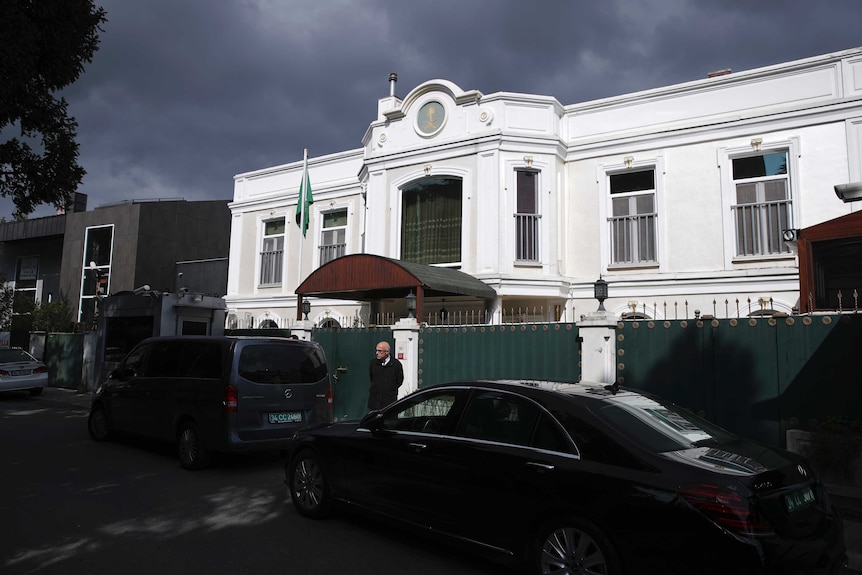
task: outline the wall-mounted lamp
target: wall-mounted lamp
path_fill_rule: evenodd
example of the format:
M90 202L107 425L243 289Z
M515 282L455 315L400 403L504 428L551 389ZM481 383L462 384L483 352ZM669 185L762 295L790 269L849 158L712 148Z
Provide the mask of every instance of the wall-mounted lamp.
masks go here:
M427 165L424 165L424 171L426 176L430 176L432 168L433 167L429 164L425 164Z
M755 151L759 151L761 150L762 142L762 138L756 137L757 138L752 138L750 142L752 147Z
M624 158L624 162L627 169L631 169L634 160L633 156L627 156Z
M301 305L301 309L304 316L304 320L307 321L309 320L308 315L310 312L311 306L309 301L307 300L303 300Z
M599 302L599 306L597 311L607 311L604 307L603 303L608 297L608 284L601 276L594 284L594 296Z
M523 157L523 159L527 168L531 168L533 161L533 157L530 155L528 155Z
M405 298L406 307L408 312L408 318L414 318L415 316L414 314L416 310L416 302L417 296L413 293L412 289Z

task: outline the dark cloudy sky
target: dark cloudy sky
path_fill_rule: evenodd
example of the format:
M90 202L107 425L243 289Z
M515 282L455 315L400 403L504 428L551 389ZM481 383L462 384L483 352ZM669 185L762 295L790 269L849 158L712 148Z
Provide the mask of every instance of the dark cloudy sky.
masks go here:
M397 95L403 97L418 84L434 78L448 79L466 90L522 92L554 96L564 105L704 78L708 72L725 68L740 71L862 46L862 0L434 0L102 0L108 17L97 53L80 80L64 93L79 124L80 162L87 172L79 191L89 194L89 208L116 201L148 198L231 199L235 174L300 160L305 146L312 157L357 148L369 123L375 119L377 100L389 94L388 74L398 72ZM0 215L10 217L11 204L4 202ZM49 215L53 210L44 206L33 215Z

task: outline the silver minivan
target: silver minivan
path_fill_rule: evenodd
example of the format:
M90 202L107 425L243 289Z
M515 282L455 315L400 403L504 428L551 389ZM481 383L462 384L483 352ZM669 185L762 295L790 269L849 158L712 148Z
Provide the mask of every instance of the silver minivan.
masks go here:
M331 420L332 398L329 372L323 350L318 343L289 338L213 336L169 336L146 339L133 348L97 391L92 402L88 423L89 434L97 441L106 441L119 432L176 442L181 467L193 470L208 466L214 452L284 449L296 428Z

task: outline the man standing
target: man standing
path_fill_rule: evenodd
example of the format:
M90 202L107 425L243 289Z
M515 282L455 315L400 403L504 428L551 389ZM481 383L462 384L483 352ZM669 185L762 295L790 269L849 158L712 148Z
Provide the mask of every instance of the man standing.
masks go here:
M398 360L390 356L390 344L384 341L378 343L375 348L375 359L371 360L369 368L370 386L368 404L368 410L374 410L379 409L388 405L397 399L398 388L402 385L404 378L402 365Z

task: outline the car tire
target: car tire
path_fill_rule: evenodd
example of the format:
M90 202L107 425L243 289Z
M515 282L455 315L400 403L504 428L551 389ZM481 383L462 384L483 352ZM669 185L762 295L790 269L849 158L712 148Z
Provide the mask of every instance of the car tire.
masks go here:
M537 533L531 553L531 573L544 575L551 573L592 573L606 575L618 575L622 572L619 559L608 538L593 523L577 518L567 518L546 523Z
M88 419L88 430L91 438L98 442L103 442L111 439L112 433L112 427L106 410L104 406L100 404L92 405Z
M36 396L40 395L43 391L43 387L39 387L35 388L32 388L28 390L31 396Z
M317 455L309 449L301 452L289 462L288 484L291 499L295 508L299 514L307 518L320 519L332 516L332 499L328 479Z
M206 468L210 463L211 457L208 451L204 448L198 431L195 425L188 421L180 426L177 436L177 452L180 463L183 468L187 470L198 470Z

